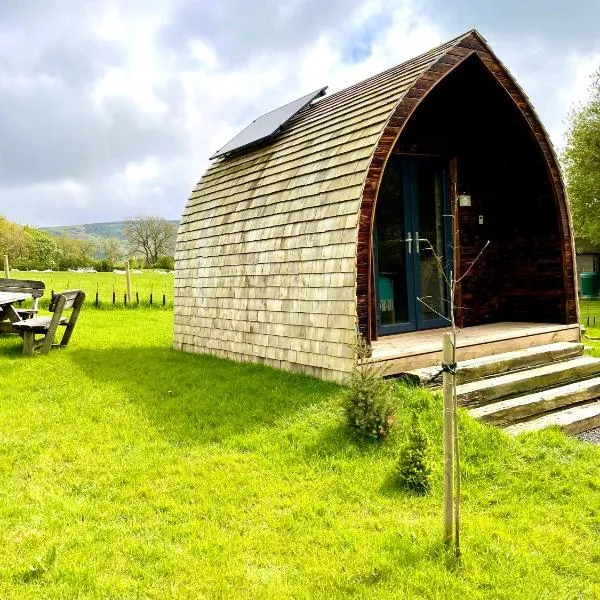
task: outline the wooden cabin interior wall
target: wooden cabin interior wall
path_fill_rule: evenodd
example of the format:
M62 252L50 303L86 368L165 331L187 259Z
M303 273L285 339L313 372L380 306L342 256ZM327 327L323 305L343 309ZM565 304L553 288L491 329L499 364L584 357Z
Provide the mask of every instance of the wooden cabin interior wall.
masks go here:
M557 203L542 151L517 106L477 57L471 56L436 85L422 101L407 123L393 152L412 154L440 155L456 161L457 192L471 197L471 206L457 206L460 254L459 276L466 271L489 239L490 243L460 287L460 326L467 326L498 321L519 321L565 323L567 318L560 223Z

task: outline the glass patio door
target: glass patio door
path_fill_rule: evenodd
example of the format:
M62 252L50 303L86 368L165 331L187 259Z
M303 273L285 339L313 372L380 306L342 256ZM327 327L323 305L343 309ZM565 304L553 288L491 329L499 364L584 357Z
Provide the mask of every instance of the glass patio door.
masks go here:
M446 325L448 312L448 291L442 271L449 272L452 256L450 244L451 238L451 225L447 175L447 169L444 161L438 160L393 156L388 163L380 187L377 203L376 222L374 230L378 329L380 334L397 333Z

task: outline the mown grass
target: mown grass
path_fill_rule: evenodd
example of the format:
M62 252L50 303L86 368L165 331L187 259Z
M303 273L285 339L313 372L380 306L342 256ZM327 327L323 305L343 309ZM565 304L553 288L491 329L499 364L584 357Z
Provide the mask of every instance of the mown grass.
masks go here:
M596 326L600 327L600 300L589 300L579 299L580 311L580 318L581 322L584 326L588 326L587 321L589 317L590 322L589 326L593 327ZM596 323L593 322L595 318Z
M109 272L88 273L66 272L49 272L11 271L11 277L17 279L31 279L45 282L47 292L40 302L40 306L47 307L51 291L57 292L69 289L83 289L86 294L86 304L90 306L95 305L97 291L99 308L123 308L126 289L125 274ZM132 298L128 298L128 308L137 307L136 296L137 291L140 306L150 307L150 294L153 294L152 303L153 308L162 308L164 295L165 306L171 309L173 302L173 273L144 270L139 272L131 271ZM115 292L115 305L112 297Z
M422 391L399 389L399 425L385 444L355 442L344 426L339 407L342 387L261 367L171 351L171 314L167 311L83 311L69 349L30 359L21 358L19 337L0 337L0 533L4 548L0 556L0 598L460 598L551 599L600 598L600 448L549 431L514 439L462 416L463 486L463 565L453 567L441 548L441 411L439 398ZM418 409L434 449L433 490L428 497L416 497L398 490L392 476L410 409Z
M586 353L593 356L600 357L600 300L580 300L580 320L585 329L585 333L582 341L585 345L586 349Z

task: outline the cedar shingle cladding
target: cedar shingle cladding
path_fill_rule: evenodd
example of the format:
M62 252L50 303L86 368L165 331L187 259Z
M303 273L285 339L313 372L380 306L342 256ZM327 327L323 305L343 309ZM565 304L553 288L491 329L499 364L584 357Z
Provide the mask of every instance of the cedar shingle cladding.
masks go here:
M349 345L357 329L357 252L361 253L359 294L362 318L367 258L364 249L371 209L361 215L374 201L377 186L370 171L383 168L385 161L378 146L391 148L395 139L394 115L415 104L409 92L427 71L425 79L434 80L449 69L445 61L448 52L479 38L477 32L470 32L423 55L319 101L294 118L276 140L268 145L213 162L195 189L184 211L176 248L174 347L188 352L206 352L228 358L258 362L338 381L345 379L354 361ZM370 199L365 205L364 192Z

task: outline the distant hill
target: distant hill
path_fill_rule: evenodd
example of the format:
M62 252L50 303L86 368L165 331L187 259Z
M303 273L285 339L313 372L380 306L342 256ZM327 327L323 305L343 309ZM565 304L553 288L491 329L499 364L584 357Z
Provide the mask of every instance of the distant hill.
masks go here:
M126 221L120 221L116 222L96 223L78 225L40 228L43 231L55 236L65 236L79 239L92 238L106 238L113 237L119 240L124 241L123 231L127 223ZM176 219L171 221L176 227L180 224Z

